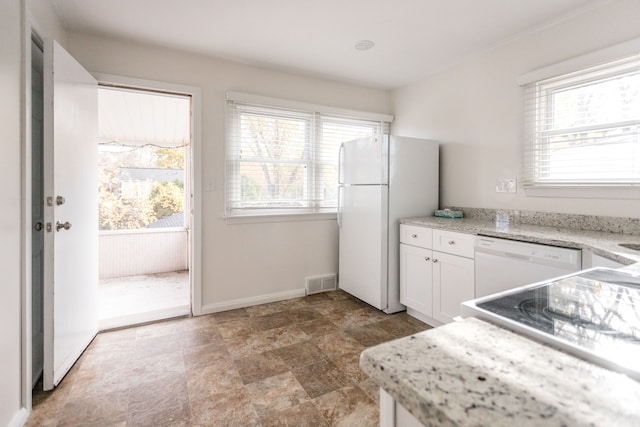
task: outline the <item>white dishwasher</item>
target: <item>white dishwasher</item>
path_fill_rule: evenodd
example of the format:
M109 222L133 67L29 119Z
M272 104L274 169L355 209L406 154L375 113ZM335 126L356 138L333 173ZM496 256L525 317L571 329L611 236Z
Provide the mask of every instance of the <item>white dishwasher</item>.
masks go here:
M529 243L491 237L477 236L475 248L475 297L478 298L524 285L557 277L581 270L581 250Z

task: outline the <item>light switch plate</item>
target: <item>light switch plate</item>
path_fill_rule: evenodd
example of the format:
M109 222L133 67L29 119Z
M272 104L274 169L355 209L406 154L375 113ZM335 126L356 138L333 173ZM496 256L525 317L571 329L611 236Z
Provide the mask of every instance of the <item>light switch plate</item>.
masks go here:
M510 178L506 179L496 179L496 192L501 193L516 193L517 183L516 178Z

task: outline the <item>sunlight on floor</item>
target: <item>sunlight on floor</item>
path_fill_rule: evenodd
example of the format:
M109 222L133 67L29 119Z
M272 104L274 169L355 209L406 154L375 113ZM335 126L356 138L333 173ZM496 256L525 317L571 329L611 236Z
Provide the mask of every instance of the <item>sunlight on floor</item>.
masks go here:
M100 280L99 285L99 325L102 330L190 314L190 304L189 271L184 271L106 279Z

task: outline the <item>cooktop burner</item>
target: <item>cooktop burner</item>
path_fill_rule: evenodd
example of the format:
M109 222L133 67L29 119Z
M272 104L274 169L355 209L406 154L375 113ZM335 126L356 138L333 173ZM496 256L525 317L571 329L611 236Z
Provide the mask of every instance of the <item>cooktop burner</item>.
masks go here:
M533 336L595 362L600 362L609 367L618 367L640 380L640 277L616 270L598 268L586 271L549 282L517 289L509 292L487 297L465 305L479 308L481 316Z

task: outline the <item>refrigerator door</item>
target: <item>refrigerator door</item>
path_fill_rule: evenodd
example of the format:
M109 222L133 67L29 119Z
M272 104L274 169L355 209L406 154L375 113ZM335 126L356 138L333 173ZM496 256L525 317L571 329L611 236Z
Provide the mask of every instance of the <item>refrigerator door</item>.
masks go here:
M340 149L339 184L343 185L382 184L388 184L388 152L389 148L388 135L379 135L369 138L365 138L349 141L342 144Z
M383 311L387 308L387 263L388 257L387 248L388 228L387 208L388 198L388 187L384 185L361 185L357 186L344 186L340 188L341 202L339 252L339 288Z

